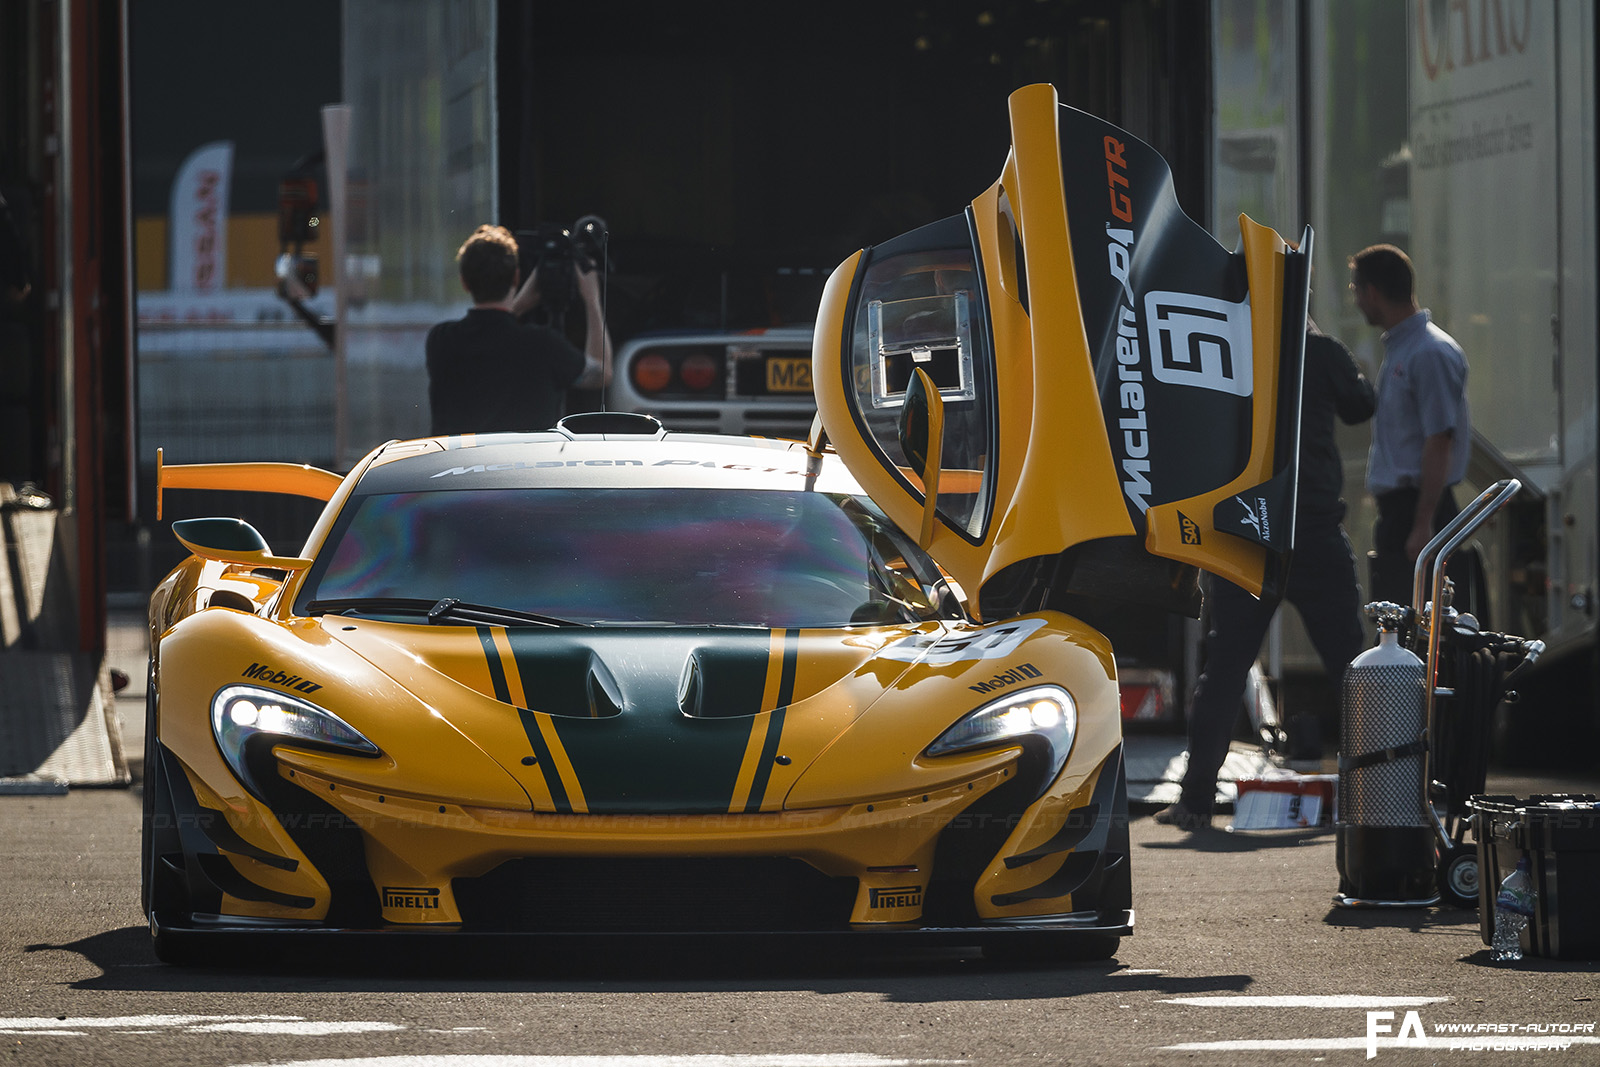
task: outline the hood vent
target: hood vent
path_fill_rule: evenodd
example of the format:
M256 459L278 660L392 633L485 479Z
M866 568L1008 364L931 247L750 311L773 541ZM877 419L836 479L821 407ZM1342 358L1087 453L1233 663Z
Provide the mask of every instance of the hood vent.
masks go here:
M593 718L601 718L620 714L622 709L622 698L620 688L608 668L597 656L591 655L589 663L585 689L588 700L589 716Z
M677 701L680 711L686 716L693 718L700 718L703 704L704 680L698 650L686 657L677 692Z
M610 670L594 651L577 644L542 650L536 657L530 656L521 662L526 698L531 708L556 716L574 718L601 718L619 715L623 708L623 691Z
M711 719L747 717L761 713L769 663L768 644L763 634L760 642L729 642L718 644L704 644L690 651L685 659L677 689L677 705L682 714L690 718Z

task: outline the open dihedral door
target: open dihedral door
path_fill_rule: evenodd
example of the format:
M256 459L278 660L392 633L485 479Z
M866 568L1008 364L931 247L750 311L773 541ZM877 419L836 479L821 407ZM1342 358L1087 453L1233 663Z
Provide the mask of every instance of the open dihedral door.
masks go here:
M1143 569L1105 562L1150 554L1213 572L1257 594L1280 586L1291 550L1310 233L1293 249L1272 231L1241 216L1241 251L1231 255L1179 209L1167 164L1155 150L1108 123L1059 104L1051 85L1018 89L1009 100L1013 145L1000 178L963 213L854 254L835 271L824 292L815 333L813 378L822 430L871 497L912 537L924 528L924 473L899 440L902 408L931 405L936 418L907 421L942 428L937 455L936 512L925 547L966 591L974 611L985 619L1029 606L1016 583L1073 589L1076 572L1109 574L1131 599L1156 600L1131 587Z

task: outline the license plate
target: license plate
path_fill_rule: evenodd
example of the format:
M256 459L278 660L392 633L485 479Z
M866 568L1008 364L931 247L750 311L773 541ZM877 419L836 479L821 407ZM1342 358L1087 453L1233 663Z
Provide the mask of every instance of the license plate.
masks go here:
M766 389L768 393L812 393L811 363L809 356L778 357L773 355L766 360Z

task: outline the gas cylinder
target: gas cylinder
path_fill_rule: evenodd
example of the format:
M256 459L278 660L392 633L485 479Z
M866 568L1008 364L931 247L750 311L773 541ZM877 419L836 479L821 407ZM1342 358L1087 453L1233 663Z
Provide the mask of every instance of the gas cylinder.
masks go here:
M1366 607L1379 626L1379 644L1357 656L1346 669L1342 684L1336 855L1341 884L1334 903L1347 907L1407 907L1437 904L1435 843L1424 788L1427 745L1424 661L1400 643L1399 632L1407 610L1397 604L1381 603Z

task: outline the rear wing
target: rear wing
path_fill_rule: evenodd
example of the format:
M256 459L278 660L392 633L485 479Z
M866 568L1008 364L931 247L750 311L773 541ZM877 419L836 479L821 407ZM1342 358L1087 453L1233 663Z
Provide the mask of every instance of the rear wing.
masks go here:
M1057 112L1073 277L1122 501L1144 553L1217 574L1257 596L1282 594L1294 541L1301 386L1312 234L1308 226L1294 245L1241 214L1237 252L1229 253L1180 209L1167 163L1155 149L1105 121L1064 106ZM1093 573L1114 560L1112 593L1126 596L1131 558L1124 545L1084 544L1064 587L1091 594L1108 575ZM1164 572L1149 570L1160 587Z
M166 489L189 489L269 492L302 496L327 502L345 480L342 475L308 465L277 462L251 462L168 465L164 463L163 450L158 448L156 463L156 519L161 521L163 493Z
M1198 614L1198 571L1206 570L1258 596L1281 593L1293 548L1301 383L1311 231L1292 246L1270 229L1240 216L1238 251L1231 253L1181 211L1169 166L1155 149L1108 122L1059 104L1054 88L1043 84L1017 89L1009 99L1013 146L997 181L965 211L862 250L845 260L830 278L818 310L812 376L822 428L863 489L968 592L973 612L987 620L1052 606L1084 616L1071 597L1118 605L1141 603ZM936 480L916 477L901 412L940 413ZM915 402L910 382L927 379Z

